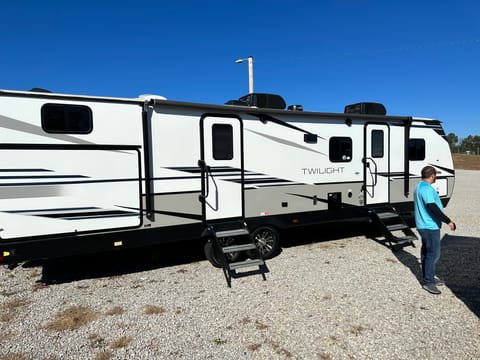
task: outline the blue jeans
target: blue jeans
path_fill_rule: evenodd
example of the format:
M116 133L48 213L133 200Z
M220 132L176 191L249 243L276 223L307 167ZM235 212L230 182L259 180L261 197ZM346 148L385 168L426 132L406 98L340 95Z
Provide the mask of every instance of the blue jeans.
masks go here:
M422 243L421 252L421 261L423 277L423 284L427 285L431 285L435 284L435 273L436 265L440 257L440 230L417 229L421 236Z

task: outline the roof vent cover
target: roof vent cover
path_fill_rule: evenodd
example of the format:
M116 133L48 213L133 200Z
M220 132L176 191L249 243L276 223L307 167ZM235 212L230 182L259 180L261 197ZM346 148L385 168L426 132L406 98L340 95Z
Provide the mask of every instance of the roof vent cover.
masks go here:
M360 102L362 103L358 103L345 106L344 111L344 113L367 114L376 115L386 115L387 111L384 105L380 103L368 102Z

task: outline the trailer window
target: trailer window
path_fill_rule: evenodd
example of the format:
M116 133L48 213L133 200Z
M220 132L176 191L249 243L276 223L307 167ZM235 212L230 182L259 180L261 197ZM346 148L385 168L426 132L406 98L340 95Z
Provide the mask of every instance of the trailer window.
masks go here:
M371 135L371 156L374 158L382 158L384 155L384 134L383 130L372 130Z
M412 161L421 161L425 159L425 140L423 139L417 138L413 138L409 140L409 160Z
M62 133L87 134L91 132L93 127L92 113L90 107L79 105L57 104L44 104L41 109L41 122L43 130L49 133Z
M348 137L331 137L329 143L329 157L331 162L350 162L352 159L352 139Z
M214 124L212 127L212 146L213 158L216 160L233 160L233 129L231 125L227 124Z
M93 128L92 112L88 106L78 105L54 104L46 104L42 106L41 114L42 122L42 129L49 133L76 134L87 134L91 132Z

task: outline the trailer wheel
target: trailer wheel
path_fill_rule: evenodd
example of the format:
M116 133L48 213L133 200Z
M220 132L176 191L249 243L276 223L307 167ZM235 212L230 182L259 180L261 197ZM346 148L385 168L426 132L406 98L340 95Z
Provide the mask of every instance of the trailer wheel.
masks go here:
M207 259L214 267L218 268L222 268L225 264L223 260L222 256L210 240L205 243L204 248L204 252Z
M236 262L242 260L245 256L245 254L239 251L237 252L233 252L225 253L223 257L219 250L213 244L211 240L208 240L204 247L205 257L211 262L213 266L218 267L223 267L224 261L224 256L225 256L229 263ZM218 239L219 244L223 247L235 244L235 238L231 237L223 237Z
M277 255L280 251L280 240L278 231L274 228L270 226L260 226L252 232L251 237L256 246L257 250L253 250L248 253L249 257L254 258L268 259L272 258Z

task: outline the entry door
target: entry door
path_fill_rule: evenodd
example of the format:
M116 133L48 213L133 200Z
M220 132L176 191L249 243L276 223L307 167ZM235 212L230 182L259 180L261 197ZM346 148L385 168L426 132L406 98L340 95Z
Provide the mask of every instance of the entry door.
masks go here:
M390 166L389 161L390 157L389 144L390 146L389 135L389 126L381 124L365 124L365 144L364 167L364 180L365 202L367 204L389 203L389 170Z
M202 146L201 151L203 214L206 221L223 219L244 217L244 197L243 186L244 180L242 123L240 118L225 116L207 115L202 117L200 126L202 139Z

